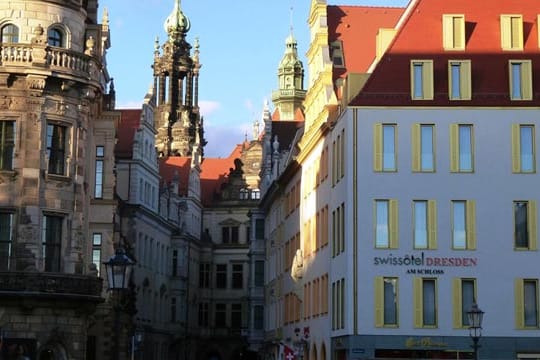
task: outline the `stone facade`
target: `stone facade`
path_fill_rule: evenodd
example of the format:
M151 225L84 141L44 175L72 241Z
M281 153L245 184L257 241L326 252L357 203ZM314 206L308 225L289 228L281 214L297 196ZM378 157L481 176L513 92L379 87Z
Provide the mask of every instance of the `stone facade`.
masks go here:
M0 129L2 161L0 173L0 215L1 219L0 258L0 323L6 343L5 351L19 341L34 356L62 359L84 359L87 351L87 337L91 314L99 303L103 302L101 281L96 275L101 260L112 253L114 200L113 149L115 134L114 90L105 65L105 50L110 46L107 13L100 24L96 21L97 1L89 1L82 5L80 0L62 3L38 0L1 2L0 7L0 29L2 36L0 47ZM83 294L74 284L94 284ZM91 241L98 238L103 246L95 253Z

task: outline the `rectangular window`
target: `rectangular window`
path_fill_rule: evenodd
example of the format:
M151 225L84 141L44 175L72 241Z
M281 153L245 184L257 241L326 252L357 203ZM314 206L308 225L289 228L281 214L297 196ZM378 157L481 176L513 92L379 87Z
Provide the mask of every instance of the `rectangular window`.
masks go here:
M177 321L177 306L176 297L171 297L170 312L171 323L172 321L173 323Z
M375 248L397 248L398 243L398 239L397 237L398 233L397 210L397 200L375 200Z
M13 214L9 213L4 213L0 212L0 271L6 271L10 270L11 255L12 251L13 218Z
M264 233L265 229L264 224L265 224L264 219L256 219L255 222L255 238L259 240L264 239Z
M102 234L100 233L94 233L93 236L92 257L92 261L95 265L98 272L98 277L101 272L101 252L102 238Z
M237 226L226 226L222 227L222 243L225 244L238 244L239 242L239 227Z
M63 217L48 215L43 216L42 233L42 251L44 262L44 271L49 272L59 272L61 264L61 247L62 231Z
M0 121L0 170L13 170L13 163L15 144L15 121Z
M452 201L452 245L453 249L466 249L471 250L476 248L475 223L475 202L471 200L467 201Z
M264 261L255 261L255 269L254 280L254 284L256 287L260 287L264 286L264 275L265 265Z
M429 327L437 327L437 298L436 279L422 278L416 277L413 282L414 288L414 323L416 328Z
M209 288L210 286L210 264L208 263L200 263L199 266L199 287L202 288Z
M524 310L524 323L525 327L538 327L538 297L537 280L524 280L523 284Z
M538 279L515 279L515 316L516 328L520 329L529 328L538 328Z
M523 21L521 15L500 15L501 33L501 44L502 50L523 50Z
M103 197L103 185L104 171L103 167L104 163L104 146L96 146L96 152L95 157L96 155L95 166L95 192L94 194L95 198L100 199Z
M450 60L449 63L449 72L448 76L449 80L449 100L471 100L471 65L470 60Z
M375 277L375 321L376 327L391 326L398 326L398 278L382 277Z
M49 174L61 175L65 175L66 137L66 127L52 124L47 124L47 154L49 162L48 165L48 170Z
M433 100L433 61L429 60L411 60L411 98L414 100Z
M536 250L537 246L537 216L536 201L514 201L514 245L516 249Z
M172 265L171 263L172 268L171 275L174 277L178 276L178 250L173 250L172 257Z
M227 265L225 264L217 264L216 267L216 282L215 287L219 289L226 289L227 287Z
M451 161L450 168L452 172L473 172L474 168L473 139L473 125L451 124L450 129Z
M261 305L255 305L254 308L254 329L257 330L263 330L264 328L264 307Z
M201 327L208 327L209 325L209 305L210 304L202 302L204 303L199 303L198 315L199 325Z
M232 288L235 289L242 289L243 287L243 265L241 264L233 264L232 267Z
M534 125L528 125L512 124L512 171L515 173L535 173L535 138Z
M437 231L436 204L435 200L418 200L413 202L414 220L414 249L437 249Z
M464 15L460 14L443 14L443 46L445 50L465 50L465 24Z
M240 329L242 325L242 305L240 304L231 304L231 327L235 329Z
M226 326L226 304L221 303L217 303L216 305L215 303L215 327L220 328L225 328Z
M469 321L467 312L471 310L476 298L476 279L454 278L452 282L452 295L453 317L453 327L457 329L467 327L469 326Z
M434 138L434 125L430 124L420 124L416 123L412 125L412 171L417 172L434 172L435 170Z
M530 60L509 60L510 96L511 100L532 100L532 66Z
M374 158L374 171L397 171L396 150L396 124L374 124L373 152Z

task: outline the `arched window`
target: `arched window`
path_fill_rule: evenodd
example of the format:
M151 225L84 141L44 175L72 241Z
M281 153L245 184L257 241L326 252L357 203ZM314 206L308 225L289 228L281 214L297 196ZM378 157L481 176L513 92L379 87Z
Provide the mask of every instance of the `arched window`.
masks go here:
M50 28L48 31L48 44L51 46L59 47L63 47L64 45L64 32L57 28Z
M19 40L19 31L18 27L12 24L8 24L1 27L0 33L1 31L1 42L4 43L17 43Z

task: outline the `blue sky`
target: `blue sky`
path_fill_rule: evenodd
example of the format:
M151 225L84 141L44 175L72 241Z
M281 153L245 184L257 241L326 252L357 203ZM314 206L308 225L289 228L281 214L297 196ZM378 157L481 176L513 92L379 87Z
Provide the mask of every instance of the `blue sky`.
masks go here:
M298 50L306 70L305 54L309 45L309 32L307 24L310 0L182 0L181 5L184 14L191 20L191 29L188 34L188 41L193 45L197 36L200 41L200 60L202 64L199 91L200 106L205 120L205 136L208 142L205 151L206 157L226 157L246 136L251 139L253 122L260 119L264 101L270 99L272 91L277 89L277 67L285 49L284 42L289 33L292 18L293 32L298 41ZM117 99L117 108L139 108L142 101L152 82L152 66L155 37L159 37L160 45L166 38L163 23L172 10L175 0L100 0L100 19L104 8L108 8L112 45L107 54L108 68L114 80ZM387 6L406 6L409 0L351 0L335 1L329 0L328 4Z

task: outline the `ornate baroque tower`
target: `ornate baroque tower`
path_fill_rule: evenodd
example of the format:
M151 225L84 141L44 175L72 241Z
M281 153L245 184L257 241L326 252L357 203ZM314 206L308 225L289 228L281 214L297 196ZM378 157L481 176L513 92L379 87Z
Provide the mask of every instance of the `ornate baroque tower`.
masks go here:
M276 108L275 120L295 120L296 114L299 109L303 114L303 102L306 95L306 91L303 84L304 80L304 71L302 62L299 59L297 49L297 42L291 30L290 34L285 41L286 47L284 55L278 67L278 75L279 89L273 92L272 96L272 100Z
M157 107L155 116L157 129L156 146L160 156L192 156L194 151L200 151L202 157L203 148L206 143L203 134L203 121L200 116L198 102L198 81L201 64L199 62L199 45L196 41L194 55L190 55L191 46L186 40L186 35L190 28L190 22L181 9L180 0L175 0L173 11L166 20L164 26L169 38L161 47L161 54L158 39L156 43L153 68L154 72L154 93L156 97Z

